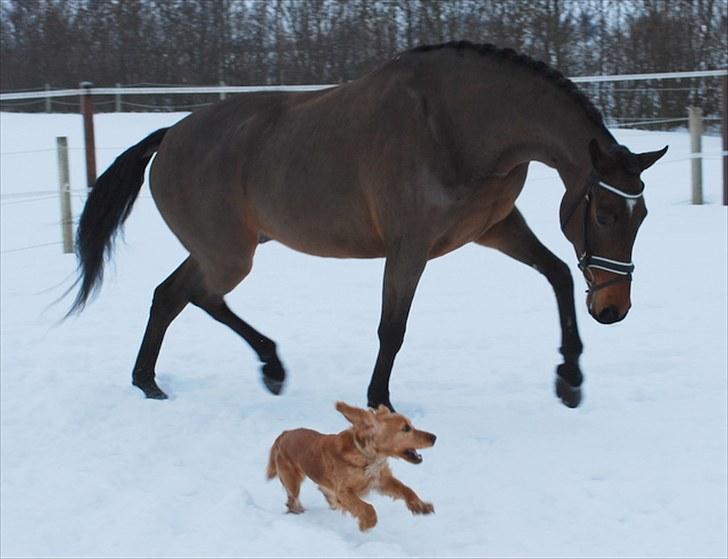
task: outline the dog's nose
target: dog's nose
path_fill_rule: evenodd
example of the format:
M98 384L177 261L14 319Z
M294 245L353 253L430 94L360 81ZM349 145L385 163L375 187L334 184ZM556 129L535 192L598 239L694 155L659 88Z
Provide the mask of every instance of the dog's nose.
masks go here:
M430 434L431 443L434 445L437 437L433 434Z

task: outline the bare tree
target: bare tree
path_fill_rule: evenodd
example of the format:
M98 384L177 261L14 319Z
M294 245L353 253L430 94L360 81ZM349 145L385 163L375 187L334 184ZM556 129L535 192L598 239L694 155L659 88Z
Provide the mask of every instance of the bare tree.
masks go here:
M43 87L46 82L58 87L72 87L87 79L100 86L137 83L228 84L333 83L354 79L401 51L422 44L465 39L509 47L547 62L568 75L677 70L725 67L728 57L728 3L723 0L215 0L0 0L0 87L5 90ZM686 104L700 104L708 114L719 111L719 93L714 79L659 88L653 83L634 88L611 84L592 87L589 92L607 114L648 116L682 114ZM209 97L193 96L173 101L189 107L209 101ZM127 100L144 104L142 98Z

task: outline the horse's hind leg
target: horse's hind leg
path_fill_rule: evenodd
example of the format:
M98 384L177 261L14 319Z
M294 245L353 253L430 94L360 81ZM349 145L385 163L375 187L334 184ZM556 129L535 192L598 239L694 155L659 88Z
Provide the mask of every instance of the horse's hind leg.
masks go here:
M583 379L578 361L583 349L577 328L573 290L573 280L568 266L547 249L537 238L528 226L516 207L510 215L489 230L476 242L482 245L494 248L513 258L534 268L544 275L552 286L556 295L562 333L562 343L560 349L565 362L557 367L557 394L565 405L572 408L578 406L581 400L581 386Z
M194 294L191 301L195 305L201 308L217 321L229 327L244 339L256 353L263 364L262 369L264 385L274 394L280 394L283 388L285 377L285 371L277 355L275 343L252 327L231 311L221 295L206 290Z
M169 325L183 309L190 302L206 311L210 316L234 330L250 344L263 364L263 381L267 388L276 395L282 391L285 378L285 372L276 352L276 346L274 342L260 333L234 314L225 303L222 293L229 291L247 276L252 266L252 249L249 254L238 258L236 264L234 259L228 259L225 266L202 268L191 256L161 284L156 288L146 330L133 372L133 384L141 389L148 398L163 399L168 396L155 383L155 368L164 335Z
M196 264L191 258L187 258L174 272L155 289L147 325L133 371L132 378L133 384L141 389L147 398L160 399L166 399L167 395L157 386L155 379L155 367L166 330L188 303L193 288L198 283L199 271Z

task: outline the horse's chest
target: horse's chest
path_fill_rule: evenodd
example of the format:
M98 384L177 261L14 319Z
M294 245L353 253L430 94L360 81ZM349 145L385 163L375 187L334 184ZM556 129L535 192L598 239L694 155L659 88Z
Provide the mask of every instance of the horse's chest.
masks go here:
M511 213L515 205L515 200L520 192L520 188L488 189L484 188L475 193L459 207L448 215L440 235L433 244L432 257L443 255L460 247L467 243L475 241L494 225L500 222Z
M503 220L512 212L517 198L522 190L525 179L525 169L515 170L505 177L493 177L486 181L484 185L475 191L472 198L464 209L467 216L464 221L472 222L479 232L484 231Z

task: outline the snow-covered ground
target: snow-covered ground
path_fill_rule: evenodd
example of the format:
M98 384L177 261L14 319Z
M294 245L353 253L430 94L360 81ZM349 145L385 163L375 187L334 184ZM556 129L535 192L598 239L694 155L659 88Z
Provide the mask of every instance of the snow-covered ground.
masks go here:
M236 335L189 306L169 330L158 366L160 385L172 395L170 401L146 401L130 384L130 373L144 327L153 289L184 257L184 251L164 225L144 186L99 296L80 317L59 323L70 301L53 304L69 284L75 265L73 256L61 254L58 196L26 194L57 189L55 136L69 136L73 189L84 187L81 119L74 115L0 114L1 224L1 469L0 552L3 557L406 556L726 557L727 553L727 210L720 205L721 161L714 157L704 162L706 206L691 206L687 134L616 131L617 138L637 152L671 146L667 156L644 175L649 214L636 243L632 311L623 323L603 327L588 316L572 249L558 229L557 210L562 188L553 171L534 164L519 206L540 238L571 266L577 282L578 317L584 344L585 401L576 411L561 406L552 389L559 337L555 299L546 281L531 270L489 250L471 245L429 264L416 296L405 345L397 360L391 386L394 404L420 427L438 434L437 446L424 452L421 466L393 461L394 473L437 507L435 516L413 517L401 503L372 495L379 517L378 527L362 535L353 519L331 511L311 482L305 483L301 500L309 511L301 516L287 515L280 483L263 481L269 445L283 429L305 426L332 433L348 426L332 406L338 398L361 406L376 352L382 261L326 260L299 254L273 242L259 247L252 275L228 297L232 308L277 342L290 379L284 396L273 397L261 385L255 356ZM156 128L174 123L182 114L112 114L96 118L99 172L120 152ZM720 138L705 137L704 151L720 151ZM81 193L73 199L76 217L84 201Z

